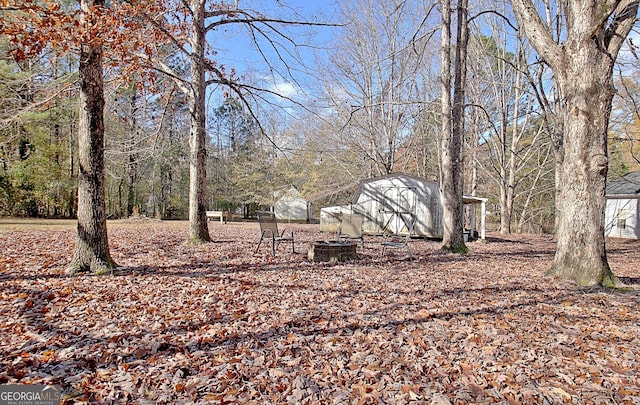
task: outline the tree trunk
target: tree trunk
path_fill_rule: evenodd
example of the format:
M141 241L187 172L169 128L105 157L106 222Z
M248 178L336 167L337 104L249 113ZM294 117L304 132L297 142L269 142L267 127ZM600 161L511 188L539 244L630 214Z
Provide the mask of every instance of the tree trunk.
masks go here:
M508 105L506 89L502 89L499 93L501 101L500 106L500 138L499 153L500 175L499 179L500 183L500 234L510 234L511 215L512 211L510 207L508 181L509 174L508 169L508 158L509 154L508 141ZM504 71L507 68L505 63L501 63L501 76L505 78L506 74Z
M536 49L553 70L562 98L563 137L557 160L557 216L556 225L557 249L553 264L547 274L574 281L580 285L591 285L618 286L619 282L611 271L606 256L604 230L605 185L608 166L607 149L607 131L614 89L612 75L614 63L621 46L636 21L638 10L638 0L596 2L592 1L572 0L564 2L562 10L565 14L561 20L568 22L564 44L556 44L553 34L543 22L531 0L511 0L512 6L519 23Z
M562 191L557 201L557 249L553 265L548 274L575 281L580 285L592 285L600 283L610 283L614 279L606 258L604 229L605 181L608 167L607 152L607 129L614 89L610 62L593 63L597 56L590 52L581 51L584 55L575 55L577 60L581 57L592 62L583 65L575 60L568 63L572 66L557 76L565 99L562 107L564 126L563 160L559 166L557 176L559 185Z
M450 7L443 5L443 24L442 45L443 49L441 57L443 65L443 99L442 105L443 110L442 181L443 203L443 220L444 230L442 248L454 252L467 252L468 250L464 242L464 226L463 191L464 169L462 150L464 135L465 82L466 72L467 24L467 0L459 0L458 7L457 41L456 45L453 106L447 102L450 85L445 85L445 76L450 76L444 71L445 67L450 69L449 63L445 63L445 58L450 58L450 50L444 50L444 47L450 49L450 43L445 43L446 35L450 36L450 30L444 26L450 26L450 17L444 14ZM444 109L450 109L451 115L450 131L445 133L445 117L449 115Z
M138 164L135 150L135 146L138 140L139 133L138 126L138 111L137 104L138 100L136 83L135 80L132 86L130 98L129 137L127 148L128 159L127 176L127 199L125 216L128 217L132 215L135 207L137 206L136 192L135 188L138 180L137 166Z
M513 221L516 183L516 175L518 170L517 165L517 160L520 147L520 143L521 135L519 129L520 111L521 85L520 60L518 57L516 73L516 79L514 93L514 101L515 99L512 121L511 137L510 146L508 152L508 174L506 180L506 199L503 219L506 220L501 222L501 233L511 234L512 230L511 226Z
M441 111L442 129L441 152L441 163L440 172L442 194L443 212L443 240L442 244L443 248L448 248L451 244L451 237L453 225L453 207L450 206L454 197L451 176L452 172L451 167L451 160L449 143L451 142L451 117L452 113L451 102L451 17L450 0L441 0L442 11L441 40L440 58L441 64Z
M89 271L96 274L103 274L113 270L116 265L110 257L107 234L105 207L104 174L104 123L103 114L104 104L102 58L102 42L96 39L91 43L83 44L80 49L79 70L80 89L79 108L78 162L79 166L78 182L77 237L74 255L67 271L70 274ZM102 7L105 0L82 0L81 6L84 13L88 13L92 7Z
M199 243L211 241L207 225L206 214L207 205L206 196L206 137L205 126L206 122L205 107L206 86L205 77L205 46L206 42L205 31L205 0L193 0L190 5L193 12L193 31L191 41L192 48L190 61L191 65L191 96L189 100L189 108L191 116L190 131L190 157L189 161L190 167L189 204L189 243Z

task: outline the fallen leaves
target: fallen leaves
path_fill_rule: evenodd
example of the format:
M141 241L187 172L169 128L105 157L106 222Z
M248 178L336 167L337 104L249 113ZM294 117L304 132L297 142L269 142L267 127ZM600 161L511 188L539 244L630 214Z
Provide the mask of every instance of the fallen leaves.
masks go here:
M64 268L70 257L75 236L72 231L17 231L0 234L0 308L3 314L0 331L0 383L37 383L62 385L68 403L322 403L348 404L395 403L461 404L466 403L536 403L631 404L640 402L640 349L638 313L639 242L610 241L608 257L616 274L635 287L633 292L617 293L583 289L542 276L553 258L553 243L544 237L514 236L471 245L473 253L459 256L441 252L437 241L412 241L413 260L380 255L379 240L369 236L358 260L342 263L314 263L307 260L302 247L312 241L330 238L312 225L296 225L297 255L282 245L274 258L267 247L254 255L258 233L256 224L210 224L213 243L197 246L185 246L186 228L156 222L109 229L112 254L122 268L113 276L65 277Z

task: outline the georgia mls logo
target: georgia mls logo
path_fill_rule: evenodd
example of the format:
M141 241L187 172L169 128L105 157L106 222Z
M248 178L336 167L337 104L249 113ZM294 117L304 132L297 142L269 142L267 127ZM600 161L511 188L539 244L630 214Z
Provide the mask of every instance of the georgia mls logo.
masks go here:
M60 405L61 401L61 390L59 386L47 385L0 385L0 405Z

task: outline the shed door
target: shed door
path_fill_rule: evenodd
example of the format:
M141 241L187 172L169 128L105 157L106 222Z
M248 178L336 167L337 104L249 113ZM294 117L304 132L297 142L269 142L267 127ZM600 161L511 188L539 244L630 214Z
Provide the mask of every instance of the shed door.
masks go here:
M384 199L381 205L380 216L382 226L387 226L386 232L395 233L402 233L406 226L400 214L409 213L416 214L415 209L416 195L414 187L396 187L383 188Z

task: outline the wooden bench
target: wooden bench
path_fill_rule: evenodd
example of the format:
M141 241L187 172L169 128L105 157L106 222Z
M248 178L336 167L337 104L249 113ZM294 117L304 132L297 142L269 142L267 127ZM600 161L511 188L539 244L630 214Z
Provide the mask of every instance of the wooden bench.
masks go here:
M226 211L206 211L206 213L207 221L211 221L219 217L220 223L227 223L228 216L228 212Z

